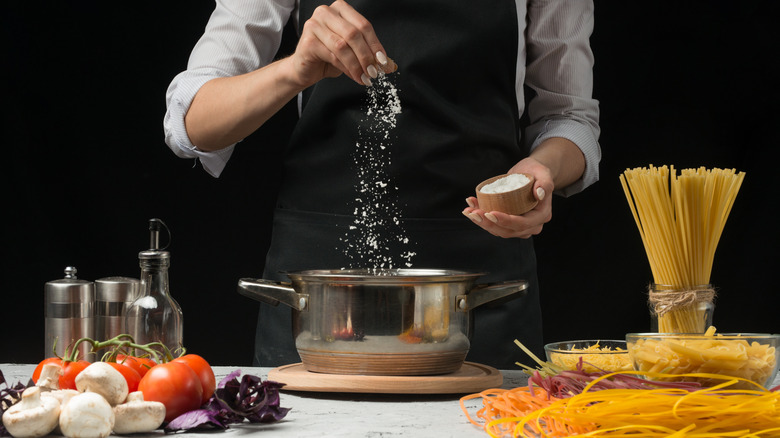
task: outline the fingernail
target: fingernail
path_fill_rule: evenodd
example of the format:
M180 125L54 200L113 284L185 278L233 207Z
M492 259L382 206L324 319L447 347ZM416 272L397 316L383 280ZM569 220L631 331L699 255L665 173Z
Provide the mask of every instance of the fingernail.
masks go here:
M364 74L362 74L361 77L361 81L367 86L372 86L372 83L369 77Z
M378 73L377 68L372 65L370 65L367 67L367 71L370 77L372 78L376 78L378 75Z
M375 54L377 61L382 65L386 65L388 61L387 57L386 56L383 52L379 51Z
M489 220L494 223L498 223L498 219L491 213L485 213L484 216Z
M466 198L466 201L469 207L474 208L475 206L471 198Z
M482 218L478 214L474 213L470 213L468 214L469 218L478 223L480 223L482 222Z
M545 195L545 191L542 187L538 187L536 191L538 199L540 200L544 199Z

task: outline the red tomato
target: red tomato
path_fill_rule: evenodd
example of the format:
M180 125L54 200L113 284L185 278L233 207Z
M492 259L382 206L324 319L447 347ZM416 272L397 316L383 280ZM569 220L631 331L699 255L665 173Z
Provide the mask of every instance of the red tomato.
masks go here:
M150 368L157 364L151 359L146 357L127 356L119 354L116 358L116 362L129 367L136 371L142 378Z
M202 398L202 386L198 375L186 364L174 361L156 365L147 372L141 380L137 389L142 392L145 400L162 402L166 408L165 422L168 422L182 414L200 407Z
M128 366L121 364L113 362L106 362L122 374L126 381L128 386L128 392L134 392L138 390L138 386L141 379L141 377L138 372Z
M52 357L43 360L38 364L33 373L32 378L33 382L37 383L44 365L51 363L59 365L62 369L62 373L59 378L59 389L76 389L75 380L76 376L90 364L89 362L84 360L72 361L64 361L61 359L56 357Z
M187 354L173 360L173 362L178 362L183 363L190 367L198 376L201 382L203 391L202 398L202 404L206 404L216 390L216 382L214 373L211 367L205 359L198 355L192 354Z

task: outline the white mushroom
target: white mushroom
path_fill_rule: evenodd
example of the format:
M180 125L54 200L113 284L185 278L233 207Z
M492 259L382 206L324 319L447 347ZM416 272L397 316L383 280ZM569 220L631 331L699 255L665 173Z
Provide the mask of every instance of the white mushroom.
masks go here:
M59 390L59 378L62 373L62 369L60 365L52 363L46 363L42 368L36 386L41 387L43 391L50 391Z
M70 389L62 389L58 390L46 391L41 392L41 398L50 398L54 399L58 402L60 407L60 411L62 410L71 398L79 393L78 391ZM51 434L58 435L62 435L59 425L59 420L57 425Z
M156 401L145 401L143 397L143 393L138 390L129 394L125 403L117 405L113 408L115 415L115 422L113 432L116 434L127 434L153 431L159 428L162 424L165 418L166 410L165 405Z
M70 389L62 389L64 390L47 391L41 392L41 397L46 398L52 398L57 400L61 408L65 406L70 399L71 398L79 393L78 391Z
M79 392L93 392L101 395L112 406L122 403L126 398L128 394L128 385L121 373L110 365L104 362L96 362L91 364L78 374L75 380L76 387Z
M41 388L40 396L43 398L50 397L56 399L59 404L61 410L71 397L79 393L78 391L71 389L59 389L59 378L62 372L62 367L57 364L50 363L44 365L42 369L36 385ZM57 425L52 432L53 434L60 435L62 434L57 421Z
M56 428L60 412L60 404L53 398L41 397L41 387L33 386L26 389L22 394L21 400L6 410L2 417L3 424L8 432L15 438L40 437L47 435Z
M78 391L71 389L59 389L59 378L61 374L61 366L54 364L45 364L43 367L36 385L41 388L41 397L51 397L56 399L59 403L60 407L64 406L71 397L79 393Z
M63 435L69 438L104 438L110 435L114 425L115 417L111 406L102 395L92 392L86 392L73 396L70 400L62 409L59 418L59 425Z

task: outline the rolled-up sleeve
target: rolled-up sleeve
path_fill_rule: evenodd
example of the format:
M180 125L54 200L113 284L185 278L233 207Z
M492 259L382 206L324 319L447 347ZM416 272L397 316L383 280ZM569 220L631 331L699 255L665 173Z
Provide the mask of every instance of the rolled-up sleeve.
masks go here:
M527 54L525 83L533 92L527 108L530 123L525 132L526 144L530 151L537 147L545 140L552 137L566 138L577 145L585 157L585 170L581 178L569 186L556 189L556 193L566 197L579 192L599 180L599 163L601 159L601 152L598 140L600 134L598 101L592 97L594 57L589 40L594 28L594 7L592 0L545 0L528 2L526 35L526 48Z
M296 0L257 1L253 0L217 0L215 9L209 20L204 33L192 50L186 70L178 74L169 85L166 95L167 108L163 123L166 143L178 157L198 159L209 174L215 177L220 175L231 155L235 144L215 152L200 151L189 139L184 120L194 97L204 84L214 78L235 76L253 71L270 63L273 59L280 45L283 30L296 5Z

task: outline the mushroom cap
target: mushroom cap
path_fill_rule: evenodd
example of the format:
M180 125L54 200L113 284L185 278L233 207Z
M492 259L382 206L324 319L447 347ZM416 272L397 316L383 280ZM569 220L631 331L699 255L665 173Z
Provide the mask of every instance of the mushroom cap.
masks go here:
M48 397L56 399L59 403L61 408L65 406L70 398L80 393L76 390L68 389L62 389L58 390L42 391L40 396L44 398Z
M40 437L50 434L57 426L60 412L60 404L56 399L48 397L41 397L41 387L34 386L28 388L23 392L21 401L15 404L5 411L2 417L3 424L8 432L15 438Z
M62 373L62 367L55 363L48 363L43 365L43 366L36 385L45 389L52 390L59 390L59 379Z
M73 396L70 400L62 409L59 418L60 429L65 437L72 438L104 438L110 435L114 425L115 417L111 406L104 397L94 392L86 392Z
M75 379L76 388L81 392L92 392L100 394L112 407L125 401L129 390L127 382L120 372L106 362L95 362L86 367Z
M114 407L115 419L115 423L113 431L116 434L127 434L145 432L149 432L158 429L164 421L166 412L165 405L156 401L144 401L142 392L136 391L128 395L127 401Z

